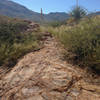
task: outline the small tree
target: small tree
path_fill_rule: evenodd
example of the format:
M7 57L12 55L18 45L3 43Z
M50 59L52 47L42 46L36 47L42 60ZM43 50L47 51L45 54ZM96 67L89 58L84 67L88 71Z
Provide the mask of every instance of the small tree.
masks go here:
M80 20L82 17L86 16L87 12L85 9L79 6L75 6L77 7L74 7L70 13L71 17L72 17L76 20Z

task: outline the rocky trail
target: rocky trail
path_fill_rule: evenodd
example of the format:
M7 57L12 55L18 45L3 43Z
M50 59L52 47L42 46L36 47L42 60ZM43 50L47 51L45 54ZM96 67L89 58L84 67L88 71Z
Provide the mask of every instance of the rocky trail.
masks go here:
M71 65L61 59L62 58L61 51L63 49L59 48L58 44L54 38L48 35L45 36L44 44L44 48L41 49L35 52L32 52L26 55L22 58L19 61L15 67L10 71L8 73L2 74L2 78L0 80L0 100L100 100L100 85L95 85L88 83L90 82L85 81L84 76L85 72L81 69L77 67Z

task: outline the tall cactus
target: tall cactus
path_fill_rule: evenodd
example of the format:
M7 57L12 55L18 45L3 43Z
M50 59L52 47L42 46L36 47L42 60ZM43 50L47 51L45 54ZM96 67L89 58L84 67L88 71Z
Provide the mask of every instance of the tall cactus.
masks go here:
M43 11L41 7L41 18L43 21Z
M78 0L76 0L76 7L78 7Z

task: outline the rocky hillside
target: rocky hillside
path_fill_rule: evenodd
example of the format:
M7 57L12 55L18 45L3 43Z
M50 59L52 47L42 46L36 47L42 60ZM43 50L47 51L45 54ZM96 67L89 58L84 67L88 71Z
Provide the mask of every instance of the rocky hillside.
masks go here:
M0 0L0 14L3 15L11 17L16 17L26 19L35 21L40 22L41 20L41 14L30 10L27 8L19 4L9 0ZM58 12L54 13L44 14L44 20L47 21L62 21L68 18L69 17L68 14L61 12L63 13L59 13Z
M49 33L43 33L44 37L43 39L44 47L38 51L30 53L24 56L17 64L12 70L7 73L4 74L0 79L0 100L100 100L100 82L96 80L96 76L95 78L96 84L94 84L88 79L90 78L85 78L86 73L85 72L85 71L77 67L75 67L65 61L61 59L62 57L60 52L62 51L62 48L59 48L58 44L55 39L56 38L51 37ZM98 86L97 84L98 82Z

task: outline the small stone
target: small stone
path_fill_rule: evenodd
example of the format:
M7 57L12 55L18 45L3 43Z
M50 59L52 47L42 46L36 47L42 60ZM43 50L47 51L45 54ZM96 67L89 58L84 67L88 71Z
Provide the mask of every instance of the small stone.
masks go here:
M80 94L79 90L75 89L71 89L73 90L71 92L73 96L78 96Z

